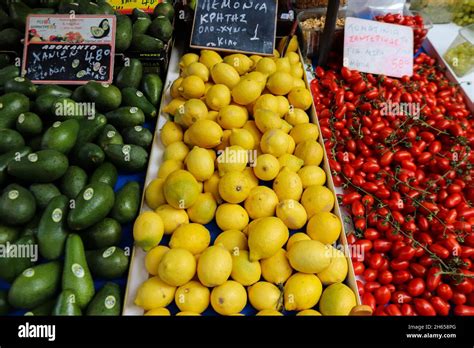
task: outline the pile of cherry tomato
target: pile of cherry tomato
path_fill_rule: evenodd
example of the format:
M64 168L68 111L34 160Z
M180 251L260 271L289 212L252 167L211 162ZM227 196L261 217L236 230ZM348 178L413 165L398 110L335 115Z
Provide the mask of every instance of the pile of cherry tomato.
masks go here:
M414 48L415 54L421 46L427 35L428 31L425 25L423 17L419 15L412 16L408 15L404 16L399 14L388 14L374 17L376 21L406 26L413 28L414 38Z
M353 263L362 302L372 308L375 315L474 315L474 151L474 119L467 107L458 87L452 84L430 56L422 54L414 59L414 76L398 79L362 73L332 64L328 71L318 67L311 87L335 185L345 189L340 201L351 213L355 229L348 237L348 242L363 251L363 261L353 254ZM387 105L419 105L420 114L410 114L393 108L387 113Z

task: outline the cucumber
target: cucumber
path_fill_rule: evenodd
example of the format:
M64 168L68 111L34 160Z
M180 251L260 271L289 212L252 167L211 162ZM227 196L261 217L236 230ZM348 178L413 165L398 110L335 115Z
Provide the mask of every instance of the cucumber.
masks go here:
M66 239L68 235L68 232L66 224L66 217L68 213L69 203L68 197L61 195L52 199L44 211L39 222L37 235L38 239L39 250L42 256L49 260L53 260L57 259L63 255Z
M144 75L141 82L140 89L145 94L146 98L150 101L152 105L156 107L160 104L161 96L163 88L163 82L158 74L149 73Z
M113 188L117 181L118 177L118 173L116 167L112 163L108 162L104 162L94 171L90 178L89 183L101 182L110 186Z
M113 125L106 125L99 136L97 140L97 144L103 149L104 149L106 145L113 144L123 144L123 139L121 135Z
M0 155L0 187L7 183L7 172L8 164L12 161L16 160L20 160L22 157L26 156L30 153L32 149L26 146L19 149L7 152L7 153Z
M74 146L76 142L79 130L79 123L76 119L72 119L62 122L58 121L53 124L44 134L42 140L42 148L55 150L65 154L69 153Z
M52 199L61 195L61 193L57 187L51 183L46 184L34 184L30 185L29 189L35 198L36 199L37 207L41 210L45 209L49 203Z
M108 122L116 127L121 128L125 128L134 126L141 125L145 122L145 116L142 110L136 107L125 106L127 107L121 107L115 110L108 112L106 115Z
M43 125L41 118L37 114L30 112L22 113L18 116L16 123L16 130L20 133L25 137L33 136L38 135L42 133Z
M37 86L33 84L30 80L23 77L15 77L5 83L4 88L5 93L10 93L15 92L20 93L30 98L35 98L37 93Z
M121 298L120 287L116 284L111 282L107 282L96 294L90 303L87 308L86 315L91 316L119 316L121 313Z
M105 156L104 151L97 145L93 143L86 143L79 148L75 155L76 155L76 163L84 169L88 171L92 170L96 168L104 162Z
M12 129L0 129L0 154L2 154L16 150L25 146L25 142L21 134L16 131Z
M142 92L133 87L129 87L122 89L122 97L123 95L122 105L127 106L136 107L143 111L146 117L153 118L157 116L157 111L155 107L148 100Z
M33 266L33 262L37 261L38 255L34 255L34 248L36 244L35 238L32 232L27 230L27 232L24 232L21 237L11 244L13 246L10 253L0 258L0 277L8 282L12 282L16 277L26 269ZM29 249L30 253L21 255L21 252Z
M121 277L127 270L128 266L128 258L125 254L124 250L116 246L112 246L107 248L96 250L86 252L86 259L91 271L94 276L106 279L113 279Z
M87 173L81 168L77 166L70 166L63 177L61 179L60 188L62 193L66 196L71 199L76 197L82 189L86 186L88 178Z
M128 88L126 87L138 88L141 80L143 72L143 68L142 64L139 59L133 58L129 60L129 65L121 68L116 78L115 82L117 87L121 89Z
M131 181L126 184L116 193L114 206L111 212L110 216L122 224L128 223L134 221L138 213L140 205L140 186L136 181Z
M119 244L121 240L122 236L122 229L120 224L115 220L111 218L106 218L80 233L83 240L84 244L87 249L97 249L104 248Z
M65 289L59 295L52 311L51 315L56 316L78 316L82 315L81 309L76 302L76 296L73 290Z
M21 186L16 184L11 184L4 189L2 194L0 197L0 221L1 221L9 225L15 226L24 224L31 220L34 216L36 211L36 202L34 197L28 190Z
M124 141L129 144L132 144L140 146L146 149L150 147L153 141L153 135L148 129L141 126L134 126L136 127L131 127L124 129L122 133L123 133Z
M134 172L140 171L145 169L148 162L148 152L141 147L136 145L131 144L121 145L113 144L109 145L104 149L107 157L116 167L125 171Z
M16 93L8 93L0 96L0 128L10 128L14 127L17 118L19 114L29 111L30 103L29 99L24 94Z

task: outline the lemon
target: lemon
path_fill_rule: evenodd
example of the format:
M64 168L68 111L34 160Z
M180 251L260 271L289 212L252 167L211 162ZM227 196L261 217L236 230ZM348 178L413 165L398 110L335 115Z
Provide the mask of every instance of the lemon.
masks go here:
M317 273L321 272L327 268L331 262L332 253L331 246L312 240L305 240L294 243L288 251L287 256L292 267L298 272L311 273Z
M243 310L247 302L247 294L245 289L242 285L237 282L230 280L214 288L211 293L211 304L214 310L218 313L222 315L230 315L238 313Z
M244 201L248 196L250 192L250 186L246 175L241 172L233 171L225 174L221 178L219 182L219 193L222 199L229 203L239 203Z
M177 288L175 295L175 302L180 311L184 312L201 313L206 310L210 303L210 292L208 288L196 281L191 281Z
M246 105L252 103L257 100L260 95L262 91L262 87L260 83L252 79L247 78L243 77L239 82L232 90L232 97L234 102L240 105Z
M229 89L226 85L221 84L217 84L210 87L206 94L205 98L207 106L211 109L217 111L230 104L231 100L231 93Z
M290 154L294 154L295 149L296 145L293 138L290 136L288 136L288 144L287 153Z
M196 145L190 139L190 133L188 128L184 133L183 138L183 142L189 146L190 147L192 147ZM175 119L176 121L176 116Z
M167 121L163 127L160 132L160 139L162 143L165 147L175 142L182 141L183 137L183 132L181 126L173 122L169 121Z
M177 170L168 175L165 181L163 189L166 200L168 204L177 209L185 209L193 205L196 201L200 192L200 188L196 180L192 174L184 170Z
M261 267L259 261L250 261L249 256L249 252L246 250L240 250L233 253L232 256L232 270L231 275L232 279L236 281L245 286L249 286L259 281L261 274Z
M137 294L134 303L138 306L146 310L149 310L157 308L162 308L168 306L173 300L176 289L176 287L169 285L161 280L157 275L148 279L141 284L137 291Z
M218 115L218 111L214 110L209 110L207 115L206 119L216 122L217 120Z
M253 62L250 58L243 54L233 54L229 55L224 58L224 62L234 67L239 74L243 75L249 71L253 64Z
M251 190L249 195L245 201L244 206L249 215L253 219L257 219L263 217L269 217L274 215L276 207L278 203L278 198L274 191L269 188L265 186L257 186Z
M236 230L228 230L219 234L215 240L213 245L222 245L226 249L233 255L243 250L248 250L247 237L243 232Z
M192 75L196 76L200 78L206 83L209 79L209 71L207 67L203 64L199 62L193 62L186 67L184 71L184 76L192 76Z
M298 171L298 175L299 175L302 182L304 188L315 185L324 185L326 181L326 174L324 170L318 166L311 165L309 166L305 166Z
M195 62L199 61L199 55L198 55L194 53L185 53L181 58L179 64L179 65L182 71L183 70L189 65Z
M148 273L152 275L158 275L158 266L164 254L169 250L171 250L167 247L162 245L158 245L148 251L145 257L145 267Z
M303 76L304 74L304 70L300 62L296 64L292 64L290 68L290 73L294 78L302 81ZM299 86L293 85L298 88L299 88L300 84L297 85Z
M255 69L257 64L263 57L259 55L251 55L249 58L251 59L253 64L252 65L252 69Z
M286 167L292 171L294 172L298 172L302 166L303 166L304 162L303 160L293 155L287 153L282 155L278 158L278 160L281 168Z
M249 216L246 210L241 206L237 204L224 203L217 208L216 215L216 222L220 229L224 231L227 230L243 230L248 224L249 220Z
M260 144L261 149L263 153L270 154L276 157L280 156L287 152L290 142L289 138L290 138L288 134L279 129L268 129L262 136Z
M175 98L168 104L163 108L163 112L167 113L173 116L177 115L178 109L183 107L186 100L181 98Z
M284 315L280 312L275 310L270 310L266 309L266 310L259 311L256 315L257 316L282 316Z
M263 133L273 128L282 128L282 120L277 113L270 110L264 109L257 109L254 113L255 122L259 130Z
M228 105L219 110L219 114L217 118L217 121L222 128L225 129L242 128L245 123L247 122L248 118L248 114L247 109L238 105Z
M207 180L211 177L214 172L214 163L213 159L209 153L206 149L195 146L189 153L186 158L185 162L187 170L199 181L203 181Z
M207 148L212 148L220 144L222 140L223 132L221 127L216 122L209 120L205 119L203 120L199 120L192 125L189 129L189 136L192 143L200 147Z
M136 246L143 248L146 252L147 251L159 244L162 238L164 231L163 221L159 215L151 211L147 211L140 214L135 221L133 228L133 234Z
M314 240L320 241L325 244L331 244L335 242L339 237L341 232L342 226L340 219L335 215L329 212L321 211L314 214L311 218L308 223L307 230L307 234Z
M288 48L286 53L285 54L285 58L286 56L289 60L291 65L300 64L300 59L299 55L295 52L297 50L288 50Z
M288 99L284 96L276 96L278 103L278 114L280 117L284 117L284 116L288 111L290 109L290 105Z
M300 229L306 224L307 220L307 216L306 212L304 208L298 201L291 199L286 199L288 200L283 200L277 205L276 209L276 213L277 217L281 219L289 229Z
M168 284L174 286L180 286L185 284L193 278L196 272L196 261L193 255L187 249L172 248L163 255L158 267L158 274L159 278Z
M200 254L209 246L210 242L210 233L208 229L204 226L200 224L196 223L191 223L182 225L175 230L170 240L169 245L172 249L175 248L185 249L194 255Z
M295 76L293 83L293 89L297 88L301 88L305 89L306 88L306 84L305 83L301 78L296 78Z
M220 245L212 246L203 251L198 261L197 272L199 280L204 286L212 287L224 284L230 276L232 269L232 257L229 251Z
M248 297L251 304L255 309L259 311L266 310L273 310L277 311L281 309L282 305L282 295L280 289L272 283L261 281L259 281L248 288Z
M180 91L179 93L179 88L184 78L182 77L177 78L172 84L170 88L170 94L172 97L173 98L180 98L181 96Z
M202 50L200 55L199 62L203 63L208 69L210 69L215 65L223 61L221 57L217 52L209 50Z
M205 85L203 80L197 76L192 75L184 78L179 86L178 90L181 96L186 99L199 98L203 96L205 92Z
M211 88L212 87L216 85L211 81L207 81L209 82L205 82L205 88L204 97L200 98L203 99L205 99L205 97L208 92Z
M230 145L235 146L239 146L246 150L250 150L255 148L255 144L254 138L251 132L245 129L233 129L229 138L229 141Z
M262 90L265 88L267 80L267 76L266 75L262 73L257 71L253 71L245 75L245 78L248 79L258 82Z
M322 284L318 277L313 274L296 273L289 278L286 283L284 289L284 305L286 310L293 311L299 311L312 308L317 304L320 299L322 291Z
M285 95L289 93L293 87L293 76L287 72L278 71L269 76L266 86L271 93L275 95Z
M180 162L184 161L189 152L189 148L188 147L184 142L180 141L171 144L166 147L163 156L163 160L165 161L170 160L174 160Z
M230 147L230 140L231 130L225 129L227 130L223 130L223 134L221 143L215 148L219 154L219 151L226 151L224 150L228 147ZM217 122L217 119L216 120Z
M217 84L222 84L227 86L231 90L238 84L240 80L240 76L238 72L231 65L224 63L217 63L211 70L211 74L213 81Z
M280 58L280 54L278 50L274 49L273 52L273 59L276 60L278 58Z
M212 221L214 218L217 206L217 203L212 194L213 193L201 193L198 198L194 205L187 209L187 211L190 221L201 224L206 224Z
M341 282L345 280L348 272L348 263L344 253L336 249L331 246L332 254L331 262L329 266L324 270L317 274L318 277L324 285L328 285Z
M166 308L154 308L144 313L145 316L169 316L171 315L169 310Z
M177 209L167 204L164 204L159 207L155 211L161 218L163 222L164 228L164 234L171 234L181 225L189 223L189 218L185 211L181 209Z
M282 57L284 58L279 58L275 61L277 72L281 72L290 73L291 71L291 66L290 61L288 57Z
M145 201L149 208L154 209L161 205L166 203L166 199L165 199L163 191L164 179L162 178L157 178L152 180L145 190Z
M293 127L290 133L290 135L294 140L296 144L298 144L304 141L309 140L313 140L313 141L317 140L319 135L319 131L317 125L310 123L306 123L304 124L298 124Z
M253 107L253 111L255 113L259 109L268 110L274 112L272 113L278 114L279 108L278 101L277 97L270 94L262 94L256 101Z
M301 180L298 175L298 174L290 170L288 167L284 167L275 179L273 183L273 189L278 197L280 201L287 199L292 199L298 201L300 200L303 190Z
M206 104L202 100L198 99L190 99L184 103L183 108L178 109L178 113L182 116L182 122L189 128L192 124L201 119L205 119L207 117L208 111Z
M319 312L315 310L311 309L305 309L307 310L303 310L297 313L296 316L321 316L323 315Z
M250 260L253 261L271 257L285 244L288 238L289 234L288 228L285 225L278 217L265 217L254 221L254 223L249 225L248 236L248 242L250 253Z
M187 311L182 311L184 312L179 312L175 315L178 316L201 316L201 314L193 312Z
M275 284L280 285L286 282L291 275L293 271L289 262L286 255L286 251L283 249L279 249L274 255L266 259L260 260L262 271L262 275L264 279L268 282Z
M290 132L293 127L293 126L284 120L282 118L281 122L281 126L280 129L287 134ZM294 140L290 139L288 140L292 143L294 143ZM288 153L292 153L292 151L289 151L287 150ZM293 148L292 144L291 147ZM290 149L290 144L289 147Z
M312 104L313 100L310 92L305 88L297 87L299 88L296 88L292 89L288 96L288 99L291 105L292 105L296 108L299 108L303 110L307 110Z
M323 149L321 145L317 141L313 140L305 140L300 143L296 146L295 153L296 156L304 160L305 165L314 165L319 166L322 161L323 157Z
M298 43L297 36L295 35L293 35L290 40L290 43L288 44L285 56L289 57L289 53L291 52L295 53L298 49ZM288 39L288 37L283 37L278 44L278 52L282 52L284 48ZM298 57L298 61L299 59L299 55L297 55Z
M223 151L219 149L218 153L217 162L219 173L221 176L229 172L235 171L242 172L246 167L248 160L248 153L243 147L236 145L226 147Z
M260 72L268 76L269 76L276 72L277 69L276 64L273 59L267 57L263 57L265 58L260 59L257 64L256 67L256 71Z
M181 161L173 160L165 160L161 165L159 168L158 173L158 178L165 179L169 176L169 174L175 171L183 168L183 164Z
M301 124L309 123L309 117L305 111L297 108L290 108L284 117L285 121L294 126Z
M249 131L252 135L254 139L255 147L256 149L259 145L260 141L262 135L257 126L256 125L255 121L251 120L249 120L244 124L243 129L245 129Z
M253 171L252 167L246 167L243 172L247 178L247 180L249 184L250 189L254 189L253 188L258 186L259 185L259 181L257 177L255 175ZM252 166L252 164L254 160L253 159L250 163ZM257 155L253 156L251 157L257 157L255 156ZM256 149L255 152L256 154Z
M307 212L309 218L311 218L315 213L320 212L328 212L332 211L335 202L335 198L333 193L327 187L318 185L314 185L308 187L305 189L301 198L301 202L305 208Z
M348 315L353 307L357 306L355 294L349 287L344 284L340 283L336 283L329 286L325 289L321 297L319 305L320 312L324 315L332 316L337 315Z
M286 247L287 252L296 242L306 240L311 240L311 239L307 234L300 232L299 232L290 236L290 239L289 237Z
M216 201L217 202L221 202L221 199L218 188L218 184L220 179L220 177L217 172L214 172L210 179L204 182L203 186L204 192L209 193L211 193Z
M278 159L274 156L270 154L262 154L257 157L255 166L253 170L256 177L262 180L267 181L273 180L278 174L280 170L280 165Z

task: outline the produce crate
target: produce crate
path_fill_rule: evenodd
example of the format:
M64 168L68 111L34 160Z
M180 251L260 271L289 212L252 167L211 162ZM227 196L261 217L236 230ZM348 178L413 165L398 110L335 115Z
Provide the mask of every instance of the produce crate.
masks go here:
M158 116L158 121L149 161L145 183L145 187L156 177L161 163L164 151L164 147L160 140L160 133L161 129L168 120L168 116L161 109L172 100L169 90L173 81L179 77L179 62L180 58L184 53L184 47L176 45L172 50L168 72L163 92L160 110ZM127 286L123 308L123 315L143 315L144 310L134 304L134 301L139 287L149 276L144 263L146 253L140 248L134 247L131 255L129 273ZM360 298L358 294L355 276L351 260L346 252L346 257L348 261L348 273L345 283L352 289L356 296L357 305L361 304ZM325 171L327 176L327 182L326 186L335 194L335 189L330 172L330 169L327 156L324 151L324 159L321 165ZM206 225L211 234L211 245L217 234L218 228L214 220L210 224ZM320 133L321 134L319 124L317 120L315 108L313 104L309 112L312 122L316 124ZM345 231L343 226L338 244L343 246L346 251L348 243L347 243ZM248 303L242 312L250 315L255 312ZM143 194L142 199L141 212L148 211L151 209L145 203ZM333 212L341 219L341 212L337 203L336 204ZM202 315L216 315L210 306ZM168 242L170 237L169 235L164 235L162 241ZM320 135L319 142L324 150L324 143ZM307 87L309 90L308 76L304 76ZM300 59L302 63L303 61L300 53Z

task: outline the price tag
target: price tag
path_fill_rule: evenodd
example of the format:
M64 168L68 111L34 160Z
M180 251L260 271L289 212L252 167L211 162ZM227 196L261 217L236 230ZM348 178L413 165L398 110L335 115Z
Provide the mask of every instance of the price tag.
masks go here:
M344 51L344 66L350 69L368 73L379 74L400 78L405 75L409 76L413 76L413 29L409 27L356 18L348 17L345 24Z
M148 13L152 13L154 9L159 3L163 2L163 0L108 0L107 2L117 11L123 14L131 14L134 8L140 9Z

